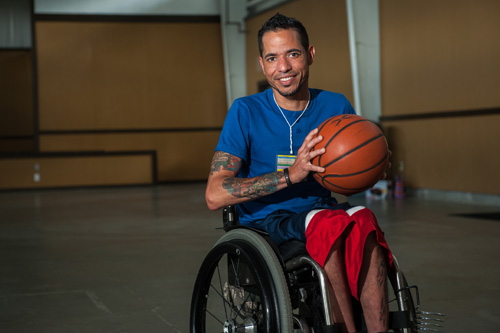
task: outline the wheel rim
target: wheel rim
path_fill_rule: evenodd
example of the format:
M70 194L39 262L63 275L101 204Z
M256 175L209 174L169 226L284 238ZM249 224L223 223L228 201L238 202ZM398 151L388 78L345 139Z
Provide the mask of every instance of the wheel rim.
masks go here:
M272 289L263 277L266 269L265 265L261 268L258 255L242 242L223 243L217 246L207 255L198 275L193 294L191 318L192 332L243 332L247 333L276 331L276 314L272 304Z

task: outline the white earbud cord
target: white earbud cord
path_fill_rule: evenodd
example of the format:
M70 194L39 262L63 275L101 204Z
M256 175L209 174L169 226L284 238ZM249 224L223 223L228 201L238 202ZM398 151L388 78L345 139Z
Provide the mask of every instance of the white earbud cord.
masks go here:
M304 109L300 115L294 122L294 123L290 125L290 124L276 100L274 95L273 93L273 98L276 104L282 115L289 127L290 143L290 154L294 155L293 154L293 138L292 129L293 127L302 116L304 114L308 107L310 102L310 91L309 94L308 101Z

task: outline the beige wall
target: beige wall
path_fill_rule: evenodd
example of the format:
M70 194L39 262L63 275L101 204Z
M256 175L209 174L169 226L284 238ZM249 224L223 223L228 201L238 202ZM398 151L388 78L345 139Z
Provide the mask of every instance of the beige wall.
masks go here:
M23 152L34 151L34 120L33 97L32 55L30 50L0 50L0 153Z
M169 23L81 22L51 22L43 21L36 24L37 44L40 131L51 130L185 128L220 126L226 113L220 31L219 23Z
M403 161L405 182L408 186L420 188L498 194L500 193L500 180L498 172L500 164L500 132L498 128L500 123L500 115L484 115L486 116L442 118L428 120L424 119L408 121L388 121L383 123L391 148L394 153L392 158L393 170L397 170L399 161Z
M62 152L156 150L159 181L205 179L210 161L226 111L220 24L211 22L189 23L59 22L41 21L36 23L41 152ZM393 151L393 172L403 161L406 185L412 187L500 194L499 156L500 92L500 2L492 0L391 1L380 0L382 123ZM257 83L264 79L259 67L256 34L263 22L277 12L296 17L304 23L317 50L315 62L311 68L311 86L343 93L352 101L352 93L345 0L296 0L247 20L247 80L249 93L257 92ZM0 52L0 66L14 70L1 77L0 152L22 152L34 149L33 133L31 52ZM8 136L27 136L19 140Z
M121 169L121 163L144 163L143 151L155 151L157 157L154 161L159 182L207 179L211 159L226 113L226 105L220 23L210 19L203 22L143 21L139 22L93 21L65 20L42 20L35 21L38 101L37 105L39 154L57 153L58 157L44 163L42 178L52 181L33 183L33 166L23 158L17 160L10 158L2 165L3 175L17 176L20 188L33 187L104 185L144 183L153 183L152 167L141 166L135 179L120 176L120 169L114 175L107 172L111 168ZM7 116L1 114L0 131L0 149L5 152L35 151L35 144L27 139L21 140L6 137L15 127L17 133L34 133L34 123L32 100L25 98L20 92L11 104L23 112L12 112ZM30 58L23 53L19 55L11 53L10 58L0 57L0 64L8 61L12 65L13 77L23 79L16 91L22 88L32 89ZM97 175L87 182L67 172L68 162L73 169L83 171L74 163L81 162L87 169L89 161L95 162L93 169ZM139 151L135 157L126 156L131 162L105 155L124 152ZM86 158L80 161L71 156L75 152L85 154ZM0 188L5 188L7 180L1 177ZM2 87L10 84L0 79ZM89 152L96 152L94 157L90 157ZM68 153L68 161L63 158Z
M421 1L394 1L380 0L382 101L383 125L387 132L393 153L393 164L398 165L401 160L404 164L405 183L410 187L500 194L500 174L498 170L500 159L497 153L500 149L500 136L498 128L500 124L500 39L500 2L488 0L469 1L465 0ZM406 115L421 116L411 118Z
M50 156L42 155L24 158L8 158L0 159L0 174L9 176L3 177L0 183L0 189L25 189L55 187L91 186L112 185L128 185L149 184L153 183L153 159L151 154L136 154L138 155L106 156Z
M153 150L157 152L158 176L158 181L186 181L203 179L208 176L210 163L219 135L219 131L202 131L198 132L132 133L100 134L42 135L40 139L40 146L42 151L61 152L72 150L82 152L89 151L130 151Z

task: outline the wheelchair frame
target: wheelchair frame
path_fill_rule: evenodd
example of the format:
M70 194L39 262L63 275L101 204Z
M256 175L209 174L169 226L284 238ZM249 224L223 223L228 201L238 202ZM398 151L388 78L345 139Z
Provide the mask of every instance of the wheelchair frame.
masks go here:
M292 255L282 255L279 249L264 232L239 225L235 207L230 206L223 209L223 228L226 232L214 246L205 259L199 271L194 287L191 306L190 327L191 333L212 332L216 327L218 332L322 332L329 333L338 332L332 313L329 294L330 285L323 268L305 252L305 247ZM398 308L390 312L389 325L394 332L409 333L436 330L428 326L440 327L440 325L419 322L419 295L417 286L409 286L395 256L394 263L388 274ZM359 330L364 330L364 325L360 305L356 305L355 311L356 323ZM207 327L209 321L214 318L214 328ZM416 304L412 295L416 294Z

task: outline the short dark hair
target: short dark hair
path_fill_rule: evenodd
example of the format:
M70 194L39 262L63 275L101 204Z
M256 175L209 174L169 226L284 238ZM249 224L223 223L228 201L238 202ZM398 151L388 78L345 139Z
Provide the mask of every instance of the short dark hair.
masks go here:
M258 33L258 43L260 56L262 56L263 48L262 38L265 33L271 31L276 31L284 29L295 29L299 34L301 44L307 52L309 45L309 40L307 32L305 28L300 21L294 18L288 17L278 13L272 17L265 22L261 28Z

